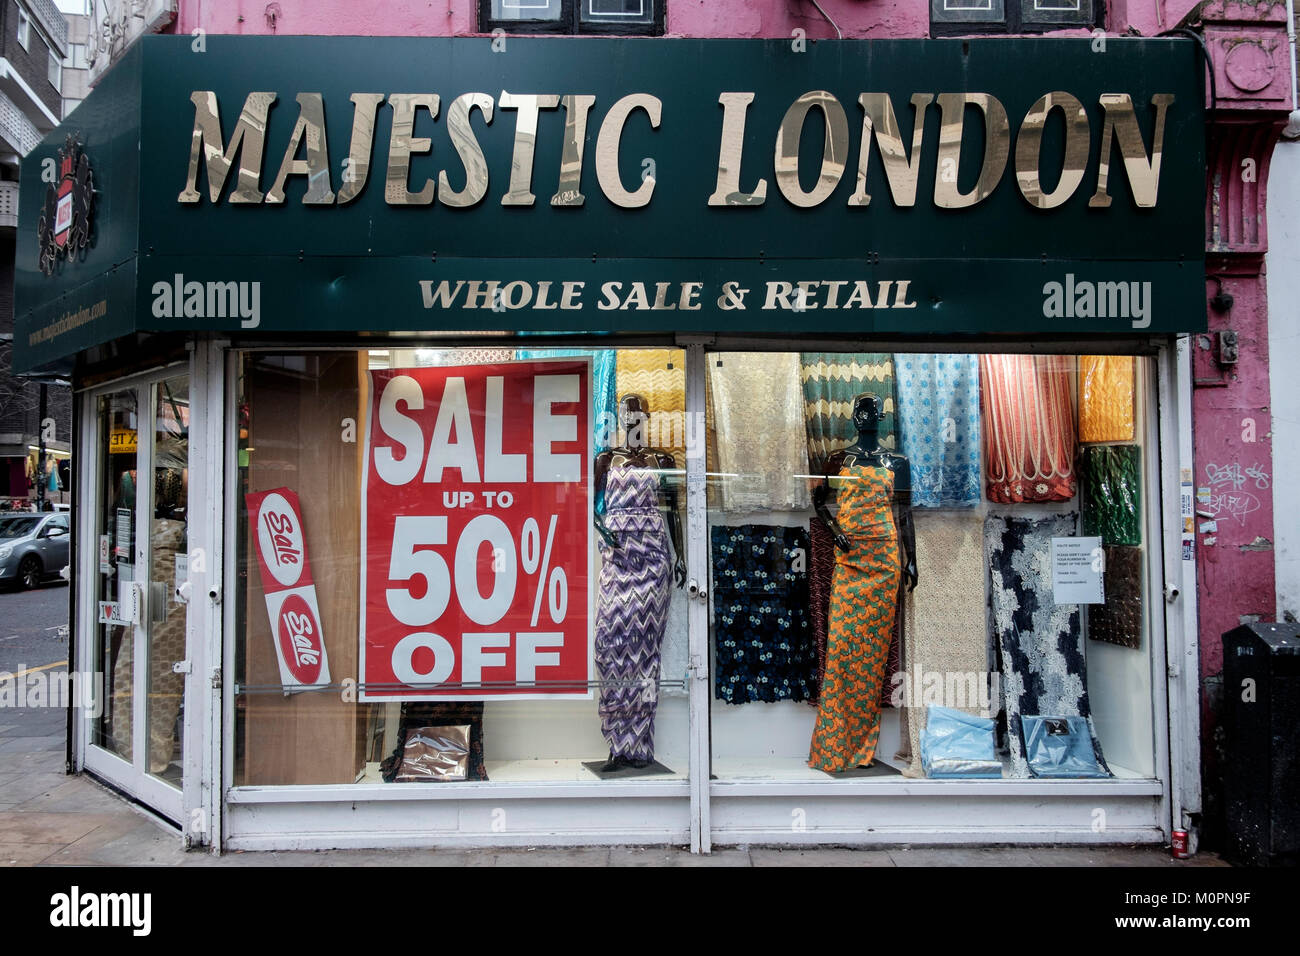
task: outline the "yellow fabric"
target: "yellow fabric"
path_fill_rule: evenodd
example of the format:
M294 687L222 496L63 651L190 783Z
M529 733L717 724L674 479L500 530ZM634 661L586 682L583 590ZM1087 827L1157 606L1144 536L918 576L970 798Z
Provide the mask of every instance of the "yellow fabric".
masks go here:
M1079 440L1085 442L1129 441L1134 439L1135 422L1134 405L1134 358L1130 356L1081 356L1079 362Z
M679 349L618 349L616 364L616 391L619 402L628 394L637 394L645 399L651 413L647 441L650 446L667 451L673 455L679 467L685 466L685 352ZM625 439L620 432L620 443Z

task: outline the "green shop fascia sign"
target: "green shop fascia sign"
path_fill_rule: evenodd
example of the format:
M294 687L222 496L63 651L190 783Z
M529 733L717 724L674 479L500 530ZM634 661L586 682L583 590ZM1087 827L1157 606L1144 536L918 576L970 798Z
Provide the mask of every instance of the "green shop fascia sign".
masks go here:
M615 330L853 334L1160 333L1203 330L1204 70L1196 43L1182 39L1020 39L819 42L798 50L785 41L556 38L206 37L143 37L80 106L23 161L16 275L16 369L54 366L77 351L135 331L218 330L277 333L477 329L596 331Z

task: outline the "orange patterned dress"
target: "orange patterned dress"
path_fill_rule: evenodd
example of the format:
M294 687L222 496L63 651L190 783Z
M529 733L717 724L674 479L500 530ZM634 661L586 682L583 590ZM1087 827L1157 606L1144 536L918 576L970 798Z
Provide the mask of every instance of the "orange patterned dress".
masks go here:
M818 713L810 749L809 767L829 772L841 772L873 761L880 732L880 699L894 623L901 573L899 547L891 508L894 473L885 467L856 465L842 468L831 486L837 487L838 524L851 543L850 551L837 550L830 605L826 662Z

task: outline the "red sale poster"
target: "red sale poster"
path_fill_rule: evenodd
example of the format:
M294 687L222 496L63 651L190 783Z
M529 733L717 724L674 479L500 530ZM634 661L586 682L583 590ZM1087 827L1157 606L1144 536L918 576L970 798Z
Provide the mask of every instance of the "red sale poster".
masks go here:
M362 508L361 700L590 698L592 609L591 360L581 357L467 366L372 370Z

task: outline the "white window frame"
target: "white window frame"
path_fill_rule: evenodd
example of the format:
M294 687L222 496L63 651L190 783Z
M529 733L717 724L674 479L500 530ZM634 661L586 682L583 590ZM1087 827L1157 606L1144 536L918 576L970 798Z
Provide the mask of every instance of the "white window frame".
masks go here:
M18 16L17 39L24 50L30 51L30 45L31 20L30 16L24 8L19 4L18 11Z
M63 64L62 58L59 57L52 46L47 45L48 60L47 75L47 79L57 92L62 96Z
M592 845L646 840L684 844L706 854L715 842L890 844L904 842L1060 842L1084 845L1121 841L1160 844L1200 806L1197 721L1195 565L1181 560L1179 481L1191 464L1191 440L1185 417L1191 407L1187 336L1179 336L1177 357L1171 340L1155 340L1152 374L1144 385L1151 410L1144 433L1148 471L1144 488L1154 502L1147 518L1147 593L1153 596L1150 614L1154 775L1150 778L1097 780L899 781L856 779L828 785L822 781L709 780L708 605L703 601L690 601L690 779L620 782L603 785L517 782L405 788L376 784L264 786L235 785L233 751L235 704L232 678L213 693L210 753L224 780L213 788L214 847L230 850L372 846ZM687 407L703 410L706 364L710 352L752 348L798 349L812 344L801 340L678 335L675 345L686 349ZM707 574L707 523L704 481L702 451L687 460L687 542L693 572ZM210 362L225 352L225 422L209 424L208 437L224 432L228 448L236 445L237 352L212 348ZM224 539L233 547L239 519L235 494L208 504L224 510L224 524L207 515L208 545ZM217 449L201 469L218 491L220 469L227 489L236 487L236 458ZM1108 339L1054 344L1059 354L1129 353ZM224 674L235 675L236 615L222 614ZM1070 803L1078 807L1108 806L1107 830L1095 833L1087 814L1062 827ZM791 800L816 808L817 825L803 832L789 826ZM512 806L509 837L489 830L490 813L498 806ZM222 561L225 593L235 594L240 584L233 562ZM1173 603L1155 599L1170 580L1182 583L1183 596ZM845 350L871 350L887 343L856 339L835 344ZM980 822L953 830L952 819ZM247 352L284 350L251 345ZM864 829L869 816L886 822Z

